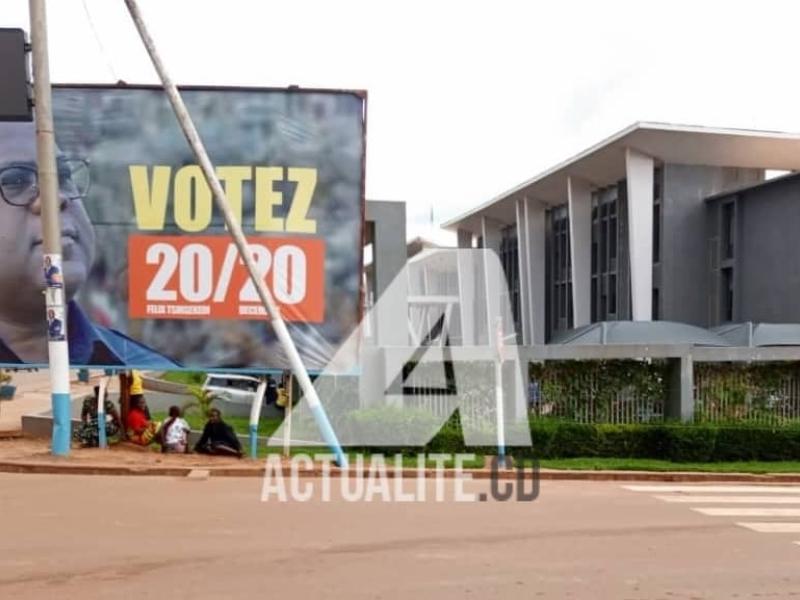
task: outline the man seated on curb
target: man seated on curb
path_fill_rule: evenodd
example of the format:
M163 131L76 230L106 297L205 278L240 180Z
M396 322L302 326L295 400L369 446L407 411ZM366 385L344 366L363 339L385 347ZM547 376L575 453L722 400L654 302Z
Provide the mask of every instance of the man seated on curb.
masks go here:
M80 442L83 447L99 447L98 409L99 386L94 386L92 395L87 395L83 400L81 412L81 423L75 432L75 436ZM116 437L121 430L121 420L114 404L106 395L104 399L104 408L106 423L106 434L110 442L117 441Z
M209 412L209 417L200 439L194 447L194 451L200 453L204 454L242 457L241 445L232 428L222 420L220 411L213 407Z

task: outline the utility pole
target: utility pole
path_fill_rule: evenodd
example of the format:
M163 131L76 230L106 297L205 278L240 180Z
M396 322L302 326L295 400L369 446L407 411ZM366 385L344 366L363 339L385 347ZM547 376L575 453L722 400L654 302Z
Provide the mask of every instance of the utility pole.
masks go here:
M60 226L60 202L56 164L48 49L45 0L29 0L30 24L34 89L34 111L35 117L39 199L41 204L42 238L43 255L50 258L52 264L61 265L62 252ZM69 373L69 353L68 349L65 298L63 287L45 286L48 335L49 372L50 376L53 416L52 451L54 455L69 455L71 438L71 407ZM49 327L51 316L61 321L62 327L56 336ZM41 272L44 284L44 264Z

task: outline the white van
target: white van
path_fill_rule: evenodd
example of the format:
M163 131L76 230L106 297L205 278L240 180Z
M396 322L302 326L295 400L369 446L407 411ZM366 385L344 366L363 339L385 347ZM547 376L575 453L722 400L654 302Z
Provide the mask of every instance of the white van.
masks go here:
M216 395L222 399L235 402L251 404L254 399L260 382L257 378L245 375L214 373L208 373L202 388Z

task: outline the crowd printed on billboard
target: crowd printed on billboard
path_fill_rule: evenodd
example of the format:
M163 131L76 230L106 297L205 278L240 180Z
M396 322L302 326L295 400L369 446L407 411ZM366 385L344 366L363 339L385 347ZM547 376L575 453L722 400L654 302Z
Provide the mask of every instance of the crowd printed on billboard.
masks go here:
M34 123L0 123L0 278L4 292L0 298L0 365L47 365L47 341L68 340L72 367L126 367L146 369L240 369L249 371L289 368L289 362L268 323L267 316L200 169L179 128L166 96L158 88L130 87L59 86L53 90L62 244L62 254L43 254ZM182 93L214 165L233 213L243 229L257 272L271 291L308 370L322 371L356 327L361 317L362 236L364 213L364 93L352 92L252 89L194 88ZM63 295L63 311L46 314L43 290L55 288ZM354 356L340 363L343 369L351 368Z

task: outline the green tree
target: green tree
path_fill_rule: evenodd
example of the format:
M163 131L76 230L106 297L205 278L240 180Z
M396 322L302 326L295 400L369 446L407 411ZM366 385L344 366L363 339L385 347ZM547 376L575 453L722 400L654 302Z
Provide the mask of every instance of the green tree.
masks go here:
M193 398L182 406L182 411L187 412L196 408L203 417L207 417L212 407L213 402L220 398L218 394L196 386L188 386L188 390Z

